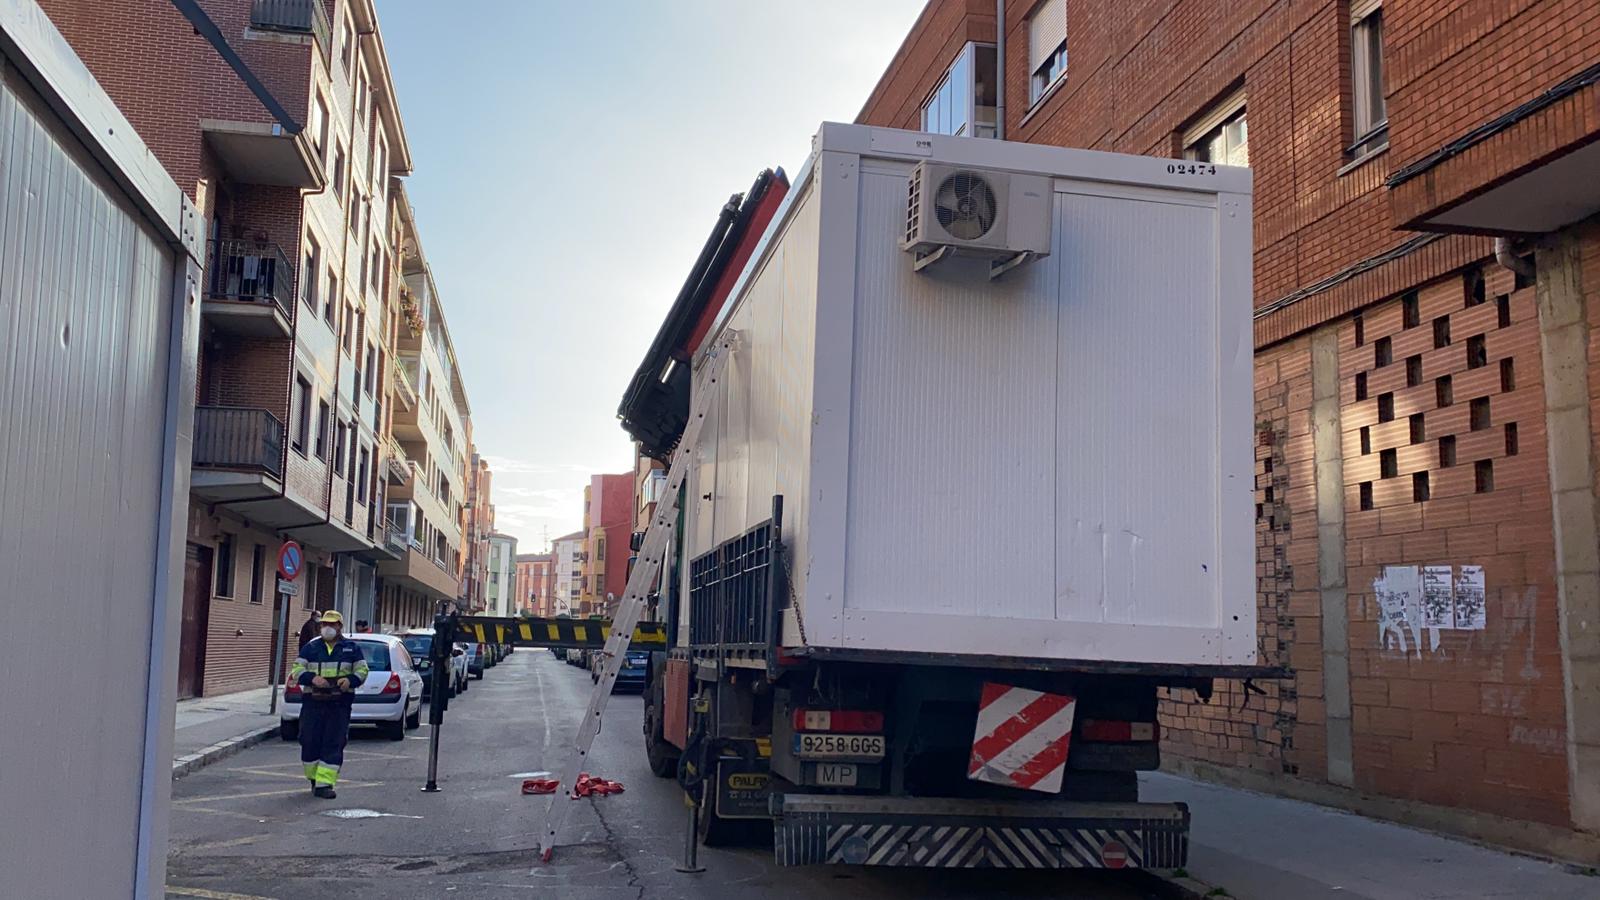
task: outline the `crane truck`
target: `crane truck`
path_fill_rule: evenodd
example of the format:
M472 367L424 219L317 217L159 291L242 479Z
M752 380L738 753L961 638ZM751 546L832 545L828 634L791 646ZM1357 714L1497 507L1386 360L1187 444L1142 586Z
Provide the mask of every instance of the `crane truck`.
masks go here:
M1250 172L1229 166L826 123L793 186L779 169L729 201L624 398L619 415L646 455L669 458L691 409L706 418L693 447L655 610L669 638L651 657L644 724L646 751L655 774L678 777L699 801L698 838L707 845L770 835L778 863L941 867L1181 867L1186 859L1190 813L1182 804L1140 801L1138 773L1160 766L1159 689L1181 687L1207 697L1214 679L1272 676L1258 661L1254 591ZM705 377L714 352L728 353L717 378Z

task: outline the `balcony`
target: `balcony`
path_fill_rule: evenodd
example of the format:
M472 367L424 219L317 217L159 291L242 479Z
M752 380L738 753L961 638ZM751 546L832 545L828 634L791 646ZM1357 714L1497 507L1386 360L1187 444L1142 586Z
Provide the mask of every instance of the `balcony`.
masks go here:
M225 239L210 241L203 314L217 331L248 337L288 338L292 335L291 320L294 289L294 270L287 257L277 244L264 241Z
M257 30L289 34L309 35L323 46L328 45L330 28L321 0L252 0L250 27Z
M401 409L409 411L415 410L418 400L412 376L405 365L398 364L391 367L390 372L391 391Z
M410 474L410 466L404 448L391 436L384 438L385 460L388 477L391 484L396 485L404 484Z
M284 425L271 413L262 409L237 407L201 406L196 409L192 460L195 468L218 468L260 473L281 478L285 430Z
M402 527L390 522L385 522L383 539L380 548L393 559L398 560L403 559L411 547L411 542L406 530Z

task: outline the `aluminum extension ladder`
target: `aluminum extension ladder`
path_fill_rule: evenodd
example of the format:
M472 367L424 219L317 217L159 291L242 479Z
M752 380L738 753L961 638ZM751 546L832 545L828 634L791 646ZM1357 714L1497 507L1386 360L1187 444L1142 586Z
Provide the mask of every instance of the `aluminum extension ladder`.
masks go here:
M660 502L647 528L641 549L612 622L608 640L603 650L605 662L579 729L573 758L561 773L561 790L550 797L546 807L540 845L540 859L548 863L556 845L556 838L577 798L575 787L601 725L601 720L639 619L645 608L647 593L662 568L677 518L680 488L692 464L691 459L712 400L718 395L714 388L724 372L732 354L734 335L728 331L707 355L705 384L691 409L685 430L676 449Z

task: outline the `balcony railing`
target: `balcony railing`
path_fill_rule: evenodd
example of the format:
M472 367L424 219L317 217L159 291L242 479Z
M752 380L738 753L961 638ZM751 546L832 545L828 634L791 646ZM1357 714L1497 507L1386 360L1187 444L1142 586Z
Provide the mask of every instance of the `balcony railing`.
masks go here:
M291 314L294 279L293 269L282 249L275 243L262 241L226 239L210 241L208 296L212 298L274 304L287 319Z
M321 0L253 0L251 12L251 26L257 29L292 33L313 34L320 43L327 46L330 27Z
M281 478L285 430L283 423L267 410L241 407L201 406L196 409L192 460L195 466L258 471Z
M410 546L411 542L406 528L387 521L384 531L384 544L386 548L397 554L404 554Z

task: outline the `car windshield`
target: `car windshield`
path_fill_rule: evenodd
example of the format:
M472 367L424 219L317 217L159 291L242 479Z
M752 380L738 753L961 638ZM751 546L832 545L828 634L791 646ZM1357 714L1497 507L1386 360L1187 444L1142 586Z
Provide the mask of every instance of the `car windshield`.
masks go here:
M361 648L370 670L390 670L390 656L388 646L384 643L376 641L356 641L357 645Z
M429 634L402 637L402 642L406 649L417 659L424 659L429 655L432 638Z

